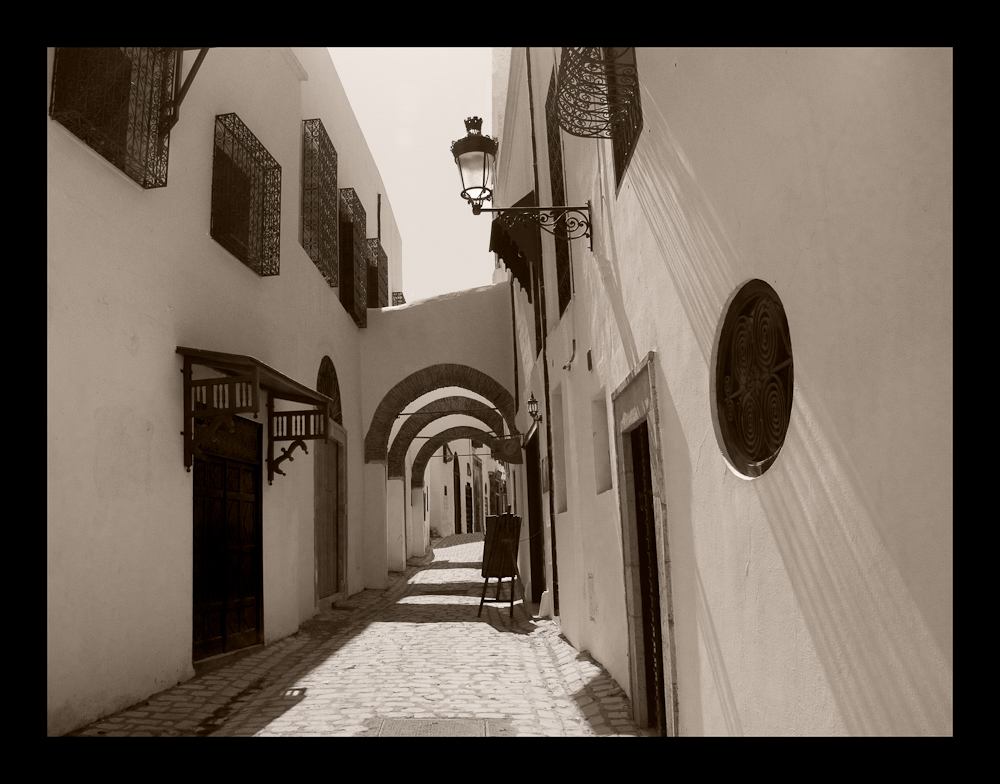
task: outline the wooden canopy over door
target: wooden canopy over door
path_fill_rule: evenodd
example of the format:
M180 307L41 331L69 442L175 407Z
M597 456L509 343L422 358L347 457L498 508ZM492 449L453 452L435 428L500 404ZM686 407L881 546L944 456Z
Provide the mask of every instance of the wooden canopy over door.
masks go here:
M195 661L260 642L263 638L261 485L266 464L268 481L285 473L278 466L299 447L307 453L306 440L326 439L332 400L251 357L177 346L177 352L183 356L183 430L184 462L189 471L194 468L193 497L194 544L193 549L193 657ZM267 391L267 453L263 459L262 426L240 415L259 416L262 389ZM276 411L275 399L310 405L308 410ZM196 379L192 368L196 365L223 375ZM274 445L289 442L279 458L274 456Z
M206 444L212 443L221 429L232 429L234 414L252 414L256 420L260 409L261 388L268 392L268 431L266 464L268 483L273 482L275 474L284 475L284 471L278 467L283 461L292 459L293 452L298 446L307 454L306 440L326 440L328 418L336 403L332 399L290 378L252 357L178 346L176 351L184 357L184 398L184 461L189 470L194 458L202 458ZM224 374L217 378L195 379L192 370L195 364ZM306 404L313 408L304 410L276 410L276 399ZM275 458L274 445L283 441L290 444Z

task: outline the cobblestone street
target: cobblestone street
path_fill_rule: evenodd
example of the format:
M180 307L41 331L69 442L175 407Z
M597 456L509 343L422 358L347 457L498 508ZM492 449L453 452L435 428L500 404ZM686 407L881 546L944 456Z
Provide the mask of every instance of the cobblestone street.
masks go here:
M608 673L586 654L579 653L563 638L555 621L531 618L517 591L513 619L509 618L509 603L485 603L479 618L483 534L463 534L432 541L432 555L410 561L406 572L390 574L390 586L384 591L367 590L305 622L296 634L154 696L141 703L68 734L75 736L485 736L636 736L648 734L634 725L626 695ZM487 597L496 596L494 580Z

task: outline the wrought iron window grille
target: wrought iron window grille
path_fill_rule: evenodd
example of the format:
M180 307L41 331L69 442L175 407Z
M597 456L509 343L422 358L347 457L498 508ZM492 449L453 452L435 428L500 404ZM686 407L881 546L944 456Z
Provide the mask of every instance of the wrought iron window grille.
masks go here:
M392 305L396 306L405 304L405 298L403 292L395 291L392 294Z
M218 243L262 277L279 274L280 241L280 195L281 167L260 142L235 113L216 116L213 169L211 235Z
M338 190L337 186L338 166L337 153L320 119L303 120L302 245L330 287L337 287L339 262L338 241Z
M366 239L366 213L356 192L351 188L340 189L340 212L339 216L340 232L339 248L340 252L340 301L360 329L367 325L367 284L369 248Z
M324 356L318 373L316 389L319 393L329 397L332 401L329 413L330 417L338 424L343 426L342 411L338 380L334 364L328 356Z
M746 477L761 476L774 462L785 440L791 412L794 379L791 343L785 311L777 294L769 284L760 280L751 280L737 294L727 312L720 337L715 384L715 405L723 446L733 467Z
M634 47L567 47L562 49L557 86L557 106L559 125L569 134L584 138L603 138L612 139L617 188L620 184L642 130L642 115L637 67Z
M378 238L371 238L367 240L369 251L369 263L367 277L367 307L372 308L381 308L388 306L388 280L387 257Z
M56 47L49 115L144 189L166 187L167 179L170 120L167 107L172 106L176 62L173 49L142 47Z

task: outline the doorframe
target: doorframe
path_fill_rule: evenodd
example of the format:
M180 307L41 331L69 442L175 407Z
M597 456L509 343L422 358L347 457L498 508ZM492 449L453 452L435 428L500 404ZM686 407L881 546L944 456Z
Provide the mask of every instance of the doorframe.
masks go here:
M655 385L655 351L650 351L627 376L612 395L616 452L616 467L621 524L624 585L628 631L629 674L634 718L639 726L649 726L643 660L642 611L638 576L639 562L636 515L630 433L645 421L648 425L650 464L660 600L665 712L667 736L676 736L678 732L678 716L677 675L669 539L658 409Z
M314 507L314 604L318 605L320 601L334 603L347 598L347 551L348 526L347 471L347 431L332 418L327 418L327 443L332 442L338 450L337 461L338 470L337 485L337 588L334 594L320 598L318 580L315 576L317 524ZM314 496L318 489L315 482L319 479L314 474Z
M526 509L522 510L528 520L528 568L531 602L538 603L543 592L548 589L545 567L544 529L541 462L540 457L540 440L537 434L538 430L537 426L528 432L532 435L526 439L524 450L525 456Z

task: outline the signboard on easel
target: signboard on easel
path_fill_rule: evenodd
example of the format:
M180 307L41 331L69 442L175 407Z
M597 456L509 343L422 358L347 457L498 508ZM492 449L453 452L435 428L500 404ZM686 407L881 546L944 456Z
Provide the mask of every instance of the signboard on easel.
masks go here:
M517 556L521 518L509 513L487 517L482 572L484 583L479 610L480 615L484 601L494 601L499 602L500 586L504 578L510 578L510 617L513 617L514 579L517 574ZM486 591L490 578L498 578L496 598L491 600L485 598Z

